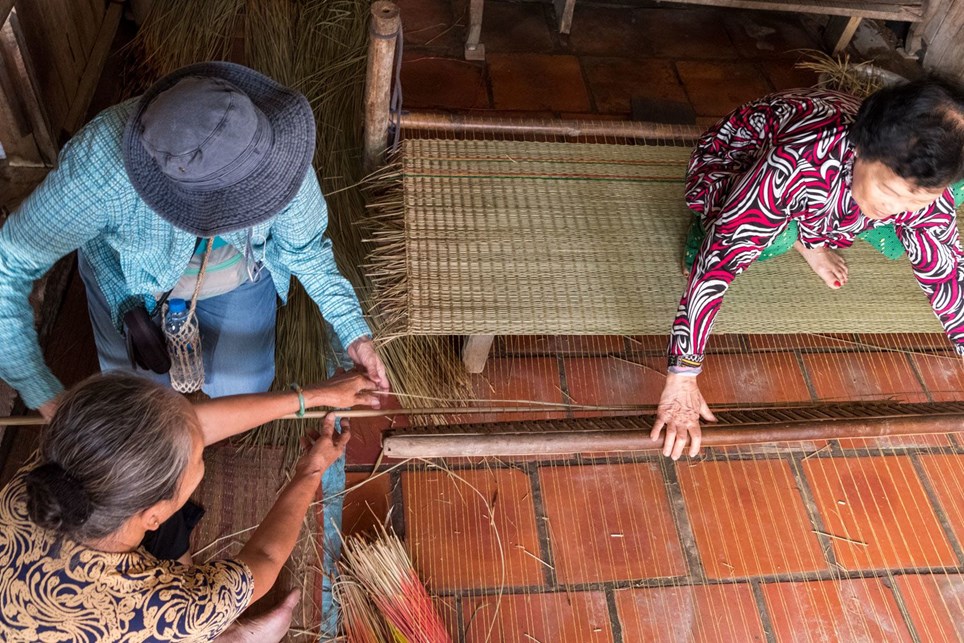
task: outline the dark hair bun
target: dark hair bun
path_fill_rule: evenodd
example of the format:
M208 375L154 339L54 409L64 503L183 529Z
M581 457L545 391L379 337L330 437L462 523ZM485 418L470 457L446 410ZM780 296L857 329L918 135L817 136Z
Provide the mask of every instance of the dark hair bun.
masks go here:
M90 498L80 483L55 462L48 462L29 472L24 478L27 491L27 508L30 518L39 526L56 532L70 532L84 524L90 515L91 511Z

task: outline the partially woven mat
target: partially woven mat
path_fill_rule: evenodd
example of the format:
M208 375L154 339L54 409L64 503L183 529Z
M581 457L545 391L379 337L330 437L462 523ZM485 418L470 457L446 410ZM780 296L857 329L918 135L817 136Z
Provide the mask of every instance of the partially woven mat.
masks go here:
M409 139L399 149L401 188L395 198L382 199L370 274L377 287L375 302L387 335L558 334L641 335L668 333L686 282L679 271L682 248L691 216L683 201L683 181L690 150L684 147L491 141ZM714 330L723 333L942 332L905 258L892 262L861 242L842 253L850 264L850 281L841 291L830 290L797 253L754 265L732 284Z

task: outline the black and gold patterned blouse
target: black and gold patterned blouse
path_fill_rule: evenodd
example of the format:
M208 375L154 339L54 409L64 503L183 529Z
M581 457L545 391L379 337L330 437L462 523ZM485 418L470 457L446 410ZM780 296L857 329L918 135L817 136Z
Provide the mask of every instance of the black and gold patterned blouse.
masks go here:
M120 554L101 552L57 536L35 525L27 516L23 478L26 467L0 492L0 641L142 642L151 641L210 641L226 629L249 604L253 590L253 578L246 564L234 559L187 567L175 561L159 560L142 549Z

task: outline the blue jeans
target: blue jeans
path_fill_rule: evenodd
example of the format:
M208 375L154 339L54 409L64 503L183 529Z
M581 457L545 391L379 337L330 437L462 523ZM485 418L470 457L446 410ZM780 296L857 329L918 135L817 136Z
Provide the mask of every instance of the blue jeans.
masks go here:
M226 294L199 301L196 310L201 336L202 352L205 370L205 380L202 390L211 397L268 391L274 379L275 328L278 299L270 274L263 268L256 282L248 282ZM89 314L92 323L101 371L126 370L170 386L170 377L131 366L127 355L125 338L114 327L106 301L83 254L78 251L78 269L86 288Z

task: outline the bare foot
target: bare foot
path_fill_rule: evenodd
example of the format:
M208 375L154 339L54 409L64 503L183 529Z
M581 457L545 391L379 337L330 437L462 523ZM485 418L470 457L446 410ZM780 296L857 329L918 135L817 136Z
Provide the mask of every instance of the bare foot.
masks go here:
M689 277L691 270L689 266L687 266L685 256L680 262L681 273L683 277Z
M286 635L289 629L293 611L300 598L300 590L296 590L290 592L281 603L269 611L255 618L241 618L233 624L222 634L216 639L217 643L277 643Z
M822 247L810 249L805 246L798 240L793 246L803 257L818 276L832 289L839 289L848 282L848 269L845 259L835 251Z

